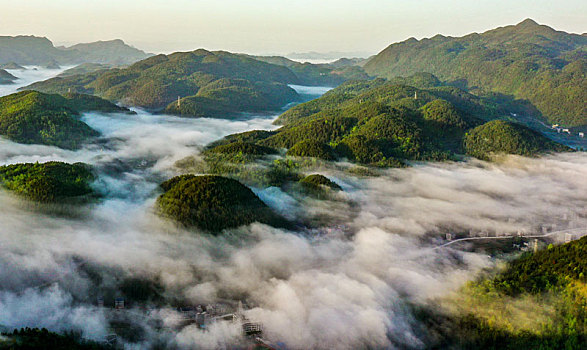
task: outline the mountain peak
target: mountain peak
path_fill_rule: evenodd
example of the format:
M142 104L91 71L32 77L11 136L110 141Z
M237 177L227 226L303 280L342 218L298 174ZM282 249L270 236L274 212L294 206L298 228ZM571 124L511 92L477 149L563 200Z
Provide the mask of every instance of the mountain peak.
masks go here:
M528 18L517 24L517 26L530 27L535 26L539 26L539 24L530 18Z

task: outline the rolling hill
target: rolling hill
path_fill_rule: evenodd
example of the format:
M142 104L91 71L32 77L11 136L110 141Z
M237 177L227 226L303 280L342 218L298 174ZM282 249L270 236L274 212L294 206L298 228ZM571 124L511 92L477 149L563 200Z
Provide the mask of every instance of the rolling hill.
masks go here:
M34 91L24 91L0 98L0 135L18 143L50 145L68 149L77 149L90 138L98 136L98 132L92 129L78 118L80 113L88 111L117 112L128 112L128 110L117 106L109 102L94 96L79 94L68 94L64 96L53 94L46 94Z
M102 70L85 74L55 78L33 84L26 88L52 93L64 93L70 90L87 94L93 94L110 100L154 110L161 110L187 117L209 117L230 116L238 112L255 112L279 109L287 103L298 100L298 94L286 84L299 82L298 77L286 67L275 65L244 56L221 51L212 52L201 49L190 52L180 52L167 55L157 55L138 62L126 68ZM182 100L177 103L178 96Z
M407 77L402 77L387 81L382 79L370 80L348 81L317 99L292 107L274 122L284 126L272 132L251 132L231 135L209 147L213 149L219 145L242 142L278 149L288 149L287 155L295 157L312 157L326 160L343 159L366 165L383 166L404 166L408 160L440 160L453 159L455 154L468 154L489 161L491 153L519 154L530 156L553 151L564 151L568 149L521 125L506 121L495 121L505 113L500 106L491 100L478 97L452 86L443 85L435 76L427 73L420 73ZM484 142L489 137L493 142Z
M462 88L479 96L504 95L511 96L516 99L527 100L536 108L535 117L543 118L549 122L569 126L587 125L587 79L585 75L587 68L587 36L561 32L528 19L518 24L499 28L479 34L475 33L460 37L449 37L438 35L427 39L417 40L413 38L391 45L369 60L364 66L364 70L371 75L391 79L398 76L405 76L420 72L428 72L437 76L441 80Z

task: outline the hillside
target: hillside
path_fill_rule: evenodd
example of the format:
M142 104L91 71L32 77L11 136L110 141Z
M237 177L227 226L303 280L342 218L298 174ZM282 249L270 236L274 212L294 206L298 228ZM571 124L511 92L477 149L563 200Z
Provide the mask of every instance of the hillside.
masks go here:
M452 344L462 348L493 349L582 349L587 339L587 249L587 237L559 246L551 246L534 254L528 253L514 260L502 271L495 276L468 283L466 287L444 304L445 313L442 317L428 315L425 321L432 333L439 332L442 336L437 347L442 348L444 344Z
M464 138L464 148L467 154L481 159L490 160L493 154L514 154L526 156L534 156L546 152L556 152L569 151L569 148L551 141L541 134L522 125L499 120L495 120L484 124L469 131Z
M67 48L63 47L55 47L49 39L40 37L30 36L0 36L0 64L13 63L20 65L36 65L45 67L49 65L53 66L89 63L129 64L150 56L142 51L129 46L120 40L104 41L92 43L75 45Z
M245 112L258 112L278 110L288 103L299 99L297 93L285 84L260 82L253 83L248 80L223 78L212 82L200 88L195 95L182 98L179 103L175 102L170 103L165 109L166 113L192 117L211 117L218 118L232 116Z
M498 104L489 99L483 99L452 86L445 86L433 75L420 73L407 77L402 77L387 81L381 79L346 82L317 99L292 107L281 115L275 122L284 126L272 132L249 132L229 136L209 147L236 142L246 142L276 149L288 149L286 155L293 157L309 157L327 160L344 159L361 164L379 166L402 166L411 160L445 160L466 152L482 159L489 159L490 152L513 154L534 155L550 151L563 151L569 148L554 143L541 135L520 125L500 121L484 122L501 117L505 113ZM488 137L495 142L489 145L479 141Z
M268 224L279 224L282 220L275 214L247 187L235 180L219 176L204 176L184 175L170 179L160 185L165 192L157 198L157 208L161 215L187 227L195 227L209 232L216 233L226 228L236 227L256 222L260 222Z
M6 71L7 70L0 69L0 85L12 84L17 78L11 74Z
M109 69L114 67L110 64L90 63L84 63L71 68L67 69L58 75L58 77L64 77L95 72L100 70L104 70Z
M413 38L391 45L369 60L364 66L364 70L371 75L390 79L399 76L405 76L420 72L428 72L437 76L442 80L481 96L493 93L510 95L518 99L527 99L537 110L534 116L543 118L552 123L559 123L566 126L587 125L587 80L585 76L587 69L587 37L558 31L528 19L516 25L499 28L480 34L476 33L457 38L438 35L428 39L417 40Z
M262 62L245 56L221 51L213 52L200 49L192 52L180 52L167 55L157 55L133 64L127 68L113 69L66 77L58 77L30 85L28 88L51 93L63 93L70 90L88 94L93 94L110 100L154 110L161 110L167 108L167 112L184 116L203 117L228 116L237 112L255 112L281 108L285 104L298 99L298 95L285 84L300 82L294 73L285 67ZM178 96L183 99L178 106L177 101Z
M84 142L100 134L78 119L79 113L94 110L105 112L126 112L129 111L97 97L79 94L67 94L63 96L52 94L46 94L34 91L24 91L0 98L0 135L5 137L15 142L29 144L42 144L55 146L68 149L78 149Z
M250 56L258 60L273 64L284 66L288 68L295 74L298 79L298 83L302 85L329 86L337 86L347 80L368 79L369 77L358 65L361 61L358 59L351 60L347 59L342 59L330 64L320 64L302 63L279 56Z
M54 203L77 198L87 198L95 193L89 184L94 180L94 176L88 165L81 163L70 164L59 162L48 162L46 163L34 163L16 164L0 166L0 187L1 187L27 199L39 202L48 203Z

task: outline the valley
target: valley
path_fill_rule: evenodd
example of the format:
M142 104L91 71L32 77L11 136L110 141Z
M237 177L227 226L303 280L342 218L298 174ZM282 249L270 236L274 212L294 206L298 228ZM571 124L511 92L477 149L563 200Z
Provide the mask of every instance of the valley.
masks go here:
M581 349L587 340L586 286L587 206L587 139L579 135L585 127L585 35L569 34L526 20L518 24L458 37L439 36L395 43L368 59L345 58L329 63L303 63L284 57L202 49L150 55L116 40L57 47L47 39L35 37L0 37L0 251L0 349L245 349Z

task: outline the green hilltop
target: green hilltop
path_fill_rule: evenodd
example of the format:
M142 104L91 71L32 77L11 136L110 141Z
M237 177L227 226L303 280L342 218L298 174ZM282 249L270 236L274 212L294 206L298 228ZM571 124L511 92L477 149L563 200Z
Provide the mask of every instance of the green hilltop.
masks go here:
M110 64L90 63L84 63L71 68L67 69L58 75L58 77L65 77L70 76L90 73L102 70L106 70L114 67Z
M8 190L24 198L35 201L45 203L60 203L66 200L79 199L86 199L95 194L90 184L95 178L89 166L82 163L69 164L61 162L48 162L46 163L29 163L0 166L0 187Z
M520 125L505 121L492 121L505 113L500 106L491 100L478 97L456 87L442 85L436 77L430 74L419 73L412 76L386 81L382 79L353 81L348 81L317 99L293 107L281 115L274 123L284 125L275 131L267 132L256 131L231 135L209 147L243 141L275 149L289 149L285 155L295 157L313 157L325 160L346 159L361 164L379 166L403 166L408 161L453 159L458 154L467 154L484 159L489 159L492 153L518 154L531 156L550 151L563 151L569 148L554 143L540 134ZM488 137L492 139L493 143L480 142Z
M291 70L296 76L298 80L297 83L301 85L306 85L313 86L317 85L324 86L336 86L347 80L368 79L369 77L357 64L360 62L351 60L346 61L340 60L331 64L320 64L302 63L279 56L251 56L258 60L277 65L284 66Z
M156 205L161 216L171 219L180 224L187 227L194 227L215 234L227 228L231 228L258 222L282 226L284 221L268 207L247 187L234 179L218 176L208 175L204 176L182 175L173 178L164 182L160 185L164 192L157 200Z
M420 72L428 72L438 76L441 80L462 88L479 96L511 96L516 99L526 100L535 107L534 116L543 118L550 122L570 126L587 125L587 81L585 74L587 67L587 37L558 31L528 19L516 25L498 28L481 34L476 33L457 38L438 35L428 39L417 40L413 38L391 45L369 60L364 66L365 72L371 75L391 79Z
M105 66L89 65L82 66L58 77L35 83L25 88L51 93L63 93L70 91L93 94L112 101L117 101L125 104L187 117L230 117L243 112L265 112L279 110L288 103L298 101L302 98L287 84L335 86L351 78L369 78L358 66L345 66L315 65L298 63L282 57L258 57L219 51L212 52L201 49L190 52L179 52L168 55L159 55L148 58L125 68L101 69Z
M331 192L335 192L342 191L342 188L337 184L331 180L324 176L320 174L313 174L305 177L299 181L299 183L304 191L309 194L320 199L326 199Z
M298 100L298 94L286 84L297 82L297 77L286 67L273 65L244 56L221 51L212 52L201 49L191 52L179 52L168 55L157 55L138 62L126 68L118 68L62 77L58 77L33 84L28 87L40 91L54 93L63 93L70 90L83 93L96 95L106 99L153 110L165 110L166 112L188 117L207 117L230 116L238 112L258 112L279 109L287 103Z
M78 118L81 112L91 111L112 112L128 112L128 110L117 106L109 102L94 96L72 93L62 95L41 93L36 91L24 91L0 98L0 135L18 143L50 145L68 149L77 149L90 138L98 136L98 132L92 129Z
M464 141L464 146L466 153L479 159L490 160L492 154L514 154L526 156L530 156L546 152L555 152L570 151L568 147L562 145L546 139L539 133L522 125L499 120L495 120L484 124L469 131L466 135Z

